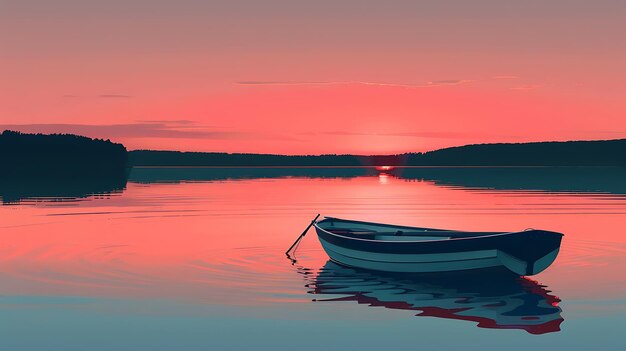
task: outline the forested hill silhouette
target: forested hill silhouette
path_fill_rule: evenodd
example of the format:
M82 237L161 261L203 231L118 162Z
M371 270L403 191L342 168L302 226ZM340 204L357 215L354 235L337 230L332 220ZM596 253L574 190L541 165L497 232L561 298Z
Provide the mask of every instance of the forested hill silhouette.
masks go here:
M28 178L60 176L75 176L88 175L92 177L103 177L116 176L125 174L127 163L127 150L123 145L104 140L69 134L28 134L6 130L0 136L0 178Z
M0 177L32 177L62 175L73 175L105 176L124 174L127 166L230 166L254 167L259 166L281 166L285 167L302 166L375 166L379 165L400 166L626 166L626 139L594 141L545 142L523 143L479 144L448 148L422 153L409 153L397 155L294 155L188 152L140 150L127 152L123 145L104 140L69 134L26 134L5 130L0 136Z
M581 141L553 142L513 143L479 144L447 148L421 154L410 154L406 163L413 165L456 166L626 166L626 139L618 139L616 140Z
M129 152L129 164L136 166L253 166L366 166L392 164L398 164L399 155L377 156L345 155L287 155L265 154L227 153L183 152L175 151L164 151L139 150Z
M626 166L626 138L616 140L551 142L481 144L447 148L424 153L409 153L397 155L368 156L362 155L304 155L298 156L267 154L215 153L139 150L129 152L129 164L133 166L374 166L378 165L401 166Z

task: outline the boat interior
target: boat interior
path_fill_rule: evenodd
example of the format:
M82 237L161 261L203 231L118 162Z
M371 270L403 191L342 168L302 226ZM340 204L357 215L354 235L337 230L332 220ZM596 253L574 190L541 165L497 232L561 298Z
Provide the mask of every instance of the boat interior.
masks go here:
M503 233L505 232L474 232L427 228L403 226L340 219L331 217L324 217L326 218L316 223L318 227L328 232L339 235L344 236L362 239L389 241L418 241L441 240L483 236Z

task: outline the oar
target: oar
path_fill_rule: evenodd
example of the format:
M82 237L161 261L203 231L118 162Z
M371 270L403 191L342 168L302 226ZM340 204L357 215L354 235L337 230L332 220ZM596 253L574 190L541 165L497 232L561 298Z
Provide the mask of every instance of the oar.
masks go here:
M296 240L289 248L285 253L288 257L290 252L301 240L306 234L312 225L313 226L316 222L316 221L320 215L321 214L317 214L317 215L306 228L302 233Z

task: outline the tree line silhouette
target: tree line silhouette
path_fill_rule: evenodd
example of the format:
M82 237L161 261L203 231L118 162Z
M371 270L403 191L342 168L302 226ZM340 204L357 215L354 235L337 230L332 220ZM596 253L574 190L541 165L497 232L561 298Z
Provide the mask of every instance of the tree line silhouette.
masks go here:
M123 145L106 140L68 134L28 134L6 130L0 136L0 176L26 176L64 174L105 176L124 173L128 166L235 166L246 167L273 166L285 167L312 166L345 167L386 165L391 166L626 166L626 139L593 141L545 142L521 143L479 144L453 147L422 153L409 153L394 155L339 155L335 154L319 155L295 155L166 151L140 150L128 152Z
M411 165L456 166L626 166L626 139L618 139L616 140L581 141L551 142L514 143L480 144L446 148L421 154L410 154L407 163Z
M322 155L287 155L269 154L235 153L190 152L168 151L139 150L129 152L129 163L134 166L248 166L252 167L259 166L370 166L392 164L398 164L399 155L370 156L354 155L338 155L334 154Z
M106 177L125 173L127 165L127 150L122 144L114 143L108 140L96 139L69 134L29 134L6 130L0 136L0 177L17 177L21 178L38 177L66 176L73 175L79 176L84 175Z
M617 140L517 143L479 144L448 148L422 153L408 153L396 155L292 155L233 153L215 153L168 151L138 150L129 152L129 163L133 166L276 166L377 166L381 165L394 166L626 166L626 139Z

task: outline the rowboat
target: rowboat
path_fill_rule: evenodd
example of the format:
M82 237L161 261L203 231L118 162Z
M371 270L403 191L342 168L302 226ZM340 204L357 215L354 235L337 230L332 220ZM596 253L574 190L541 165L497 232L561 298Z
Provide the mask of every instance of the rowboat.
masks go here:
M415 273L448 272L487 269L505 269L521 276L537 275L553 263L558 254L563 234L550 231L531 229L515 232L475 232L439 229L403 226L326 217L313 223L321 245L332 261L345 266L386 272Z

